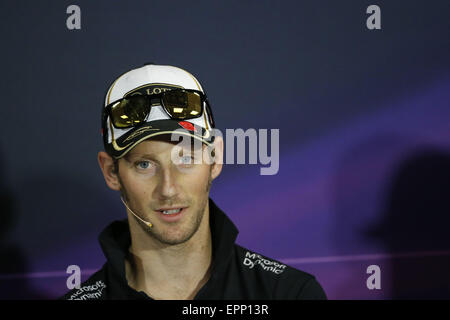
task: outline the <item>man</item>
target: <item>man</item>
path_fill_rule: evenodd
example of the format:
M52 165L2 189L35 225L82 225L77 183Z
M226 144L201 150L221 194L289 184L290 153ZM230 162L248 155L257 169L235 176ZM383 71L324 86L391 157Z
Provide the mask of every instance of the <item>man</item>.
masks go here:
M149 64L127 72L114 81L107 92L102 110L102 131L105 150L98 153L98 161L108 187L120 192L128 219L111 223L98 237L107 260L103 267L79 287L64 295L64 299L317 299L326 299L324 291L313 276L243 248L235 243L238 231L234 225L209 197L211 182L219 176L222 166L224 144L222 138L213 134L215 126L210 105L203 89L197 79L185 70L171 66ZM188 137L189 144L178 142Z

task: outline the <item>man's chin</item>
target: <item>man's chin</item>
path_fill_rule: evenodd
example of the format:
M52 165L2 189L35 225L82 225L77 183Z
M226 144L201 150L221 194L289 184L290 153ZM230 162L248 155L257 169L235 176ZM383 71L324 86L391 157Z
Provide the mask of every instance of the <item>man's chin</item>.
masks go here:
M189 232L185 230L180 230L175 226L169 226L162 224L154 224L152 228L150 228L142 223L140 225L146 233L154 239L162 244L167 245L177 245L182 244L190 240L197 231L199 227L195 228Z
M153 234L153 237L161 243L167 245L177 245L185 243L191 239L195 232L190 233L192 234L175 235L171 235L165 234L162 235L158 234Z

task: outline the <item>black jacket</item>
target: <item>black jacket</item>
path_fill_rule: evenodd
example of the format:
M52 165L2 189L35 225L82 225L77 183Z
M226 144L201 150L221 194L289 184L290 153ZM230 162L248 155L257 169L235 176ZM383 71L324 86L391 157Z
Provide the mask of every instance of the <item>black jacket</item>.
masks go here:
M327 299L324 291L313 275L293 268L243 248L235 243L238 232L237 228L221 209L209 198L211 232L212 236L213 255L211 276L207 283L200 289L194 299L201 300L280 299ZM125 275L125 260L131 241L128 223L126 219L121 221L115 221L102 231L99 237L100 244L107 260L102 268L81 284L80 289L73 289L61 298L69 300L139 299L152 299L143 292L138 292L128 285Z

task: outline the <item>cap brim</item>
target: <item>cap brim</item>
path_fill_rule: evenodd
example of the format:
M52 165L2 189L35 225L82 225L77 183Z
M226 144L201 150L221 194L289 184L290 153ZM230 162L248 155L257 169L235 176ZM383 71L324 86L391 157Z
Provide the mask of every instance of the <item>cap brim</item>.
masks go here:
M156 120L134 128L117 139L112 141L112 143L108 144L108 153L116 159L120 158L127 154L131 149L141 142L150 138L163 135L173 135L170 140L176 142L181 142L181 135L189 136L201 141L209 146L214 140L214 135L211 135L210 131L186 121L181 121L170 119L165 119L163 120Z

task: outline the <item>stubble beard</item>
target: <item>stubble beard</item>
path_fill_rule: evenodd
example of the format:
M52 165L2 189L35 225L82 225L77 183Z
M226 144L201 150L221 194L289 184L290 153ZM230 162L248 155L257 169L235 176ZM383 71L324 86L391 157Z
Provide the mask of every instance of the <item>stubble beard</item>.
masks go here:
M175 238L171 238L167 233L163 232L158 232L159 230L153 225L151 228L142 221L133 215L134 220L135 220L144 232L154 239L163 244L168 245L176 245L184 243L190 240L193 236L198 230L203 219L204 214L206 206L209 200L209 193L211 186L212 182L211 173L211 168L210 173L208 178L208 182L206 188L206 197L201 198L201 204L197 211L193 213L195 218L191 221L187 228L187 232L183 235L179 237ZM143 217L131 207L127 191L122 182L118 174L118 178L120 185L120 194L130 208L136 214L138 214L141 219L146 220L145 217Z

